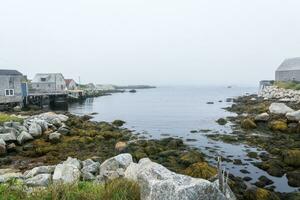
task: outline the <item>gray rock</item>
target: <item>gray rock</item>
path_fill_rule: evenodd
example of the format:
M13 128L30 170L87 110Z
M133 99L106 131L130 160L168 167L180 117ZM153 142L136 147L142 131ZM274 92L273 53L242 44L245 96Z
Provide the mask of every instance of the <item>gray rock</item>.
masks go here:
M63 164L65 164L66 166L66 164L75 166L76 168L81 169L81 165L82 167L81 162L81 161L75 158L69 157L68 157L66 161L63 162Z
M33 187L47 187L51 182L52 178L51 174L40 174L38 175L37 175L31 178L25 180L25 184L28 186Z
M60 127L57 131L57 132L62 134L65 135L69 135L70 131L68 128L64 127Z
M130 154L126 153L122 154L120 154L105 161L100 165L100 174L103 173L105 173L107 171L115 171L120 168L126 169L130 164L131 163L133 162L132 157Z
M32 135L25 131L22 131L18 137L17 138L18 145L19 143L20 145L27 141L35 139L32 137Z
M2 175L0 175L0 183L5 183L13 179L22 179L22 173L18 172L12 172L10 173L6 173Z
M55 133L50 133L49 135L49 139L51 143L55 143L60 142L61 136L61 134L57 132L53 132Z
M83 170L81 175L82 177L83 182L84 181L92 181L96 179L95 175L92 174L92 173L84 171Z
M42 135L42 129L39 124L35 123L32 123L29 127L29 134L30 134L34 137L38 137Z
M3 133L5 134L0 134L0 139L3 139L5 142L10 141L16 141L16 135L13 133Z
M286 115L286 116L288 120L293 121L300 121L300 110L292 112L288 112Z
M26 179L31 178L37 175L42 174L52 174L54 171L56 166L52 165L54 166L42 166L36 167L32 169L27 171L23 174Z
M89 159L87 160L86 160L82 162L83 166L84 167L80 170L83 172L87 172L90 173L95 174L99 172L100 163L96 162L92 161L94 160Z
M10 121L8 122L4 122L3 125L5 127L12 127L12 123L14 122Z
M33 122L38 124L38 126L39 124L42 130L42 132L49 130L48 129L48 125L47 121L46 121L42 119L37 119L33 120Z
M7 152L11 152L16 151L16 147L15 143L11 143L9 144L8 144L6 148L7 148Z
M269 108L270 113L275 114L283 114L285 115L286 113L293 112L294 110L287 106L283 103L272 103Z
M6 144L4 140L0 138L0 156L6 155Z
M255 117L255 121L260 121L264 122L268 121L270 117L268 113L262 113L260 114Z
M219 190L214 184L206 180L202 179L198 179L187 176L174 173L170 171L166 168L159 164L153 162L147 158L140 160L138 164L132 163L130 165L125 172L125 178L127 178L135 181L139 184L141 191L141 199L148 200L211 200L225 200L227 199Z
M75 183L79 181L81 176L81 172L80 171L75 165L69 164L58 164L55 169L53 176L53 182L56 183Z

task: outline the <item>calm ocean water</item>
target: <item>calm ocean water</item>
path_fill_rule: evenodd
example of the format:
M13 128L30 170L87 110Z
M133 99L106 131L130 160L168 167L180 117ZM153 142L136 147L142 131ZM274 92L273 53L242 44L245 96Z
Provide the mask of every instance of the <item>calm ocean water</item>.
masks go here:
M191 86L173 87L159 87L155 89L138 90L138 93L119 93L111 95L87 100L83 103L76 103L69 106L69 112L80 115L96 112L99 113L94 116L94 120L101 121L112 121L116 119L120 119L126 121L126 127L139 133L146 138L161 138L171 136L181 138L191 146L197 147L211 157L210 162L215 165L214 158L219 155L226 156L234 156L230 159L241 159L245 165L238 166L231 163L224 162L224 166L232 173L241 177L248 176L253 177L252 184L256 181L259 176L264 175L273 180L277 191L286 192L293 191L297 189L288 186L286 177L278 178L270 176L265 172L253 166L247 159L247 151L261 151L258 149L241 144L237 145L210 140L204 135L216 132L230 134L231 130L230 123L222 127L215 122L218 118L234 115L221 108L231 106L231 103L226 102L226 98L231 97L235 97L249 93L257 93L258 87L234 87L230 88L224 87ZM201 129L210 129L211 133L190 133L191 130L199 130ZM239 171L243 169L249 170L250 174L244 174ZM191 142L185 141L188 139L195 139ZM207 104L207 102L214 102L214 104Z

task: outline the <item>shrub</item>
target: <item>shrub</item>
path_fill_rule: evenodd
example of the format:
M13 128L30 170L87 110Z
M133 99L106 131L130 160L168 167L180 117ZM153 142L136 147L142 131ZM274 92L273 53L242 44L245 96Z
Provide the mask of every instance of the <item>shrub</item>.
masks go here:
M0 125L3 125L4 122L8 122L10 121L23 123L23 119L19 118L15 116L10 115L2 113L0 113Z

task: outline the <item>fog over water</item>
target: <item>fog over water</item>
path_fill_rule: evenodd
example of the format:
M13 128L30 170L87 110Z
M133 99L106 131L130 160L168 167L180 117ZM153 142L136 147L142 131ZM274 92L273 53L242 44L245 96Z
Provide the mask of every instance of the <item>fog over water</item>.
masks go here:
M300 18L299 14L300 0L253 0L249 1L229 0L188 0L184 1L174 0L154 0L150 1L138 0L113 0L109 1L87 0L54 0L50 1L28 0L1 1L0 12L0 68L15 68L32 78L36 72L61 72L68 78L73 78L78 81L80 75L82 83L89 82L123 84L186 85L219 84L234 84L253 85L262 79L274 79L274 71L284 58L289 57L299 56L300 42Z

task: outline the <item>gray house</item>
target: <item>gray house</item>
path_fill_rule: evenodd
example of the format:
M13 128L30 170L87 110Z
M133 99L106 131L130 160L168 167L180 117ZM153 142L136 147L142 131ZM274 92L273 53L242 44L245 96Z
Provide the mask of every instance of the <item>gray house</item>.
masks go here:
M296 57L298 58L290 58L283 61L283 62L278 68L275 73L275 80L278 81L299 81L300 83L300 57Z
M30 84L30 93L62 93L66 91L66 85L64 77L61 73L38 73L40 74L36 74L34 78Z
M0 69L0 104L12 104L21 105L23 100L22 88L21 83L22 85L23 74L16 70L8 70Z

